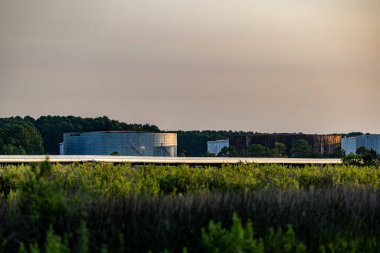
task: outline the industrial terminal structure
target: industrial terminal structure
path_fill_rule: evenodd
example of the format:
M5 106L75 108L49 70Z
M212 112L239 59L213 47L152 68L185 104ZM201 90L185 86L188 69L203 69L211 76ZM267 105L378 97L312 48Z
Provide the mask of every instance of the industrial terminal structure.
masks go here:
M357 149L360 147L364 147L368 149L372 149L376 151L376 152L380 154L380 134L376 134L378 135L364 135L353 137L343 138L342 141L342 149L345 151L346 155L353 153L355 154Z
M301 139L307 141L312 148L314 154L323 155L329 155L334 153L337 148L341 147L341 135L324 135L302 134L256 134L251 136L241 136L231 137L229 140L229 145L236 147L237 151L241 155L245 155L249 147L254 144L259 144L269 148L273 147L275 142L286 144L287 148L286 152L289 157L291 155L291 151L294 145L297 141Z
M229 147L229 141L227 138L226 140L208 141L207 144L207 152L211 154L218 155L223 148L225 147Z
M63 141L60 145L60 155L110 155L112 154L126 156L150 156L173 157L177 156L177 133L154 133L142 132L120 131L100 131L102 132L66 133L63 136Z

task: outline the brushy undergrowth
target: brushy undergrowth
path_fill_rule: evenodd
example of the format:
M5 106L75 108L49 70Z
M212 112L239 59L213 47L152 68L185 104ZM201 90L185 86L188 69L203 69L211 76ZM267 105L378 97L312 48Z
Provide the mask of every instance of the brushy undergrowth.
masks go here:
M79 253L96 252L218 252L222 253L237 252L379 252L380 230L380 170L375 167L335 166L319 167L290 167L278 165L247 165L195 168L185 166L143 166L135 169L128 165L94 164L51 165L47 162L36 166L23 165L0 167L0 252L75 252ZM222 223L210 223L211 219ZM230 221L235 212L241 219L236 216Z
M56 165L52 167L52 171L47 180L52 182L68 196L85 193L96 196L117 197L124 197L128 195L146 195L154 197L171 194L172 195L196 192L237 192L278 189L286 190L311 189L319 189L343 187L352 189L369 188L377 189L380 185L380 170L373 167L339 166L333 166L319 167L315 166L290 168L286 166L276 165L230 165L219 168L212 167L200 168L191 168L185 165L181 166L143 166L137 169L127 165L100 164L88 164ZM33 168L26 165L19 166L6 166L0 167L0 197L7 198L14 193L33 176Z

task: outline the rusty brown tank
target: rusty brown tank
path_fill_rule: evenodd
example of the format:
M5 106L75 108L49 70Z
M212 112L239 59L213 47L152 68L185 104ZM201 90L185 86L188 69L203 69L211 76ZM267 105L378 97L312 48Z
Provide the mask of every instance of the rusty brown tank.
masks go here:
M336 149L341 146L341 135L323 135L301 134L257 134L250 136L242 136L230 137L229 142L231 146L235 146L237 150L240 155L245 155L247 151L247 148L254 144L260 144L266 147L272 148L275 142L283 143L288 147L286 152L288 156L291 156L291 151L296 141L301 139L307 141L309 145L313 148L313 153L320 155L330 155L334 153Z

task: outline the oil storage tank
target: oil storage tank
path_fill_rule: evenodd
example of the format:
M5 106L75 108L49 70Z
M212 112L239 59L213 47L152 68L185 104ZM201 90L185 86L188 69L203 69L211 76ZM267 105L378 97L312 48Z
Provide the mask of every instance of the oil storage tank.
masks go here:
M364 147L368 149L372 149L376 151L376 152L380 154L380 134L369 134L365 135L359 135L361 136L343 138L342 141L342 147L346 154L354 153L355 154L357 149L361 147Z
M254 144L259 144L269 148L273 147L275 142L282 143L287 146L286 155L290 156L292 155L291 151L298 139L299 140L304 140L311 146L313 153L320 155L329 155L333 154L335 150L341 146L341 135L328 135L306 134L293 134L285 133L283 134L257 134L249 136L237 136L231 137L229 142L230 146L235 146L237 150L240 155L245 155L249 147Z
M175 157L177 156L177 133L159 133L143 132L121 131L101 131L99 132L83 132L65 133L63 136L63 143L60 144L61 155L109 155L113 154L127 156L152 156Z

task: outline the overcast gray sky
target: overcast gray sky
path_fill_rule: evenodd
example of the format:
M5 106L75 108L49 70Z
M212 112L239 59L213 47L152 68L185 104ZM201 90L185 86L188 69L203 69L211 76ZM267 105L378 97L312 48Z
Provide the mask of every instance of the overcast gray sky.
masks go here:
M190 129L225 129L270 132L289 132L324 133L358 131L380 133L380 1L376 0L87 0L0 0L0 116L74 115L92 117L105 115L120 121L155 124L165 130Z

